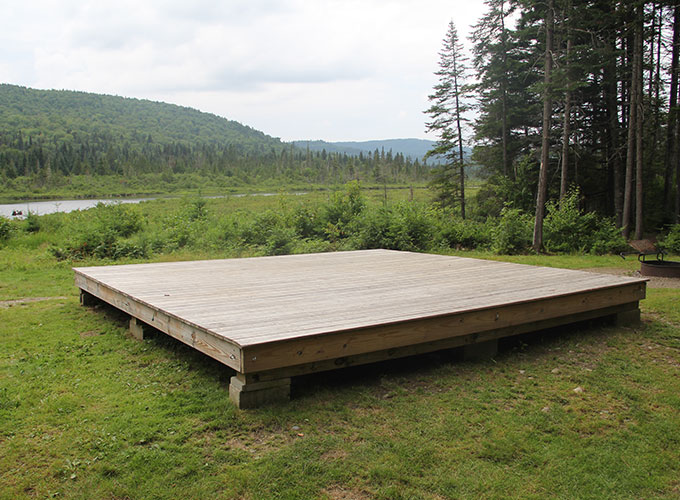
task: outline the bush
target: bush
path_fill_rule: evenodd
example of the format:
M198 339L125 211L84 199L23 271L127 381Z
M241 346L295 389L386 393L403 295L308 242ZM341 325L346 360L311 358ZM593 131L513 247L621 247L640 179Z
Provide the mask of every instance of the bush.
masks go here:
M207 206L207 200L203 198L197 198L190 201L186 210L187 217L191 221L201 220L205 220L208 214L206 206Z
M340 238L348 236L348 225L365 209L365 202L361 193L359 182L354 181L347 184L344 192L336 192L332 194L329 200L323 207L323 226L330 238L334 238L336 234Z
M323 235L323 222L317 210L314 208L304 205L299 205L293 212L291 217L293 226L295 229L298 236L302 238L311 238Z
M592 241L589 252L599 255L617 253L625 251L629 248L626 241L612 219L604 218L599 218L597 230L592 235Z
M598 221L595 213L582 213L578 206L580 193L576 190L569 193L561 202L553 201L546 203L546 216L544 222L544 241L546 250L553 252L570 253L578 252L583 253L589 251L592 245L592 236L598 226Z
M266 255L283 255L290 254L295 246L296 234L294 228L284 227L275 227L268 233L264 248Z
M538 170L539 165L531 155L525 155L519 159L515 165L515 178L511 179L503 175L492 176L488 181L484 183L476 195L470 201L470 212L474 212L483 217L499 217L505 206L511 206L527 212L533 211L535 207Z
M464 249L489 248L492 244L493 237L491 229L492 225L488 222L480 222L467 219L463 220L444 212L439 214L438 229L437 239L440 246L445 246L449 248Z
M662 250L667 253L680 254L680 224L674 224L671 228L668 234L660 241L658 246Z
M66 244L64 248L53 247L49 250L57 259L79 259L91 256L99 258L110 258L117 259L127 257L143 257L147 255L147 246L120 240L127 238L140 231L142 227L142 216L132 207L121 205L108 205L99 203L95 208L79 214L72 219L73 227L70 240Z
M13 228L12 224L10 220L4 217L0 216L0 241L5 241L9 239Z
M110 233L87 233L81 241L68 244L65 248L54 246L49 249L52 254L59 260L71 259L76 260L89 257L119 259L128 257L135 258L140 258L147 257L147 247L127 241L117 241L114 235Z
M532 241L532 222L531 217L523 213L521 210L509 207L505 207L501 212L501 216L496 225L492 230L493 241L492 246L493 251L498 254L515 254L524 252L530 248Z
M98 204L96 208L96 213L100 226L109 230L118 236L123 237L128 237L136 233L142 229L143 221L139 212L129 205L117 204L119 205L108 205Z
M256 215L252 222L246 223L240 227L240 237L246 244L261 245L265 245L272 235L278 228L285 227L285 221L282 215L274 210L269 209Z
M40 221L39 217L29 210L25 219L26 224L25 231L31 233L37 232L41 229Z
M548 202L547 207L547 213L544 224L545 246L548 251L564 253L592 253L601 254L618 252L626 249L626 242L612 220L607 218L603 218L592 212L584 213L578 208L579 196L578 190L573 190L560 202Z
M365 210L352 226L354 243L356 247L364 249L375 248L382 248L411 251L427 249L432 246L432 237L435 224L423 205L405 202L392 207L383 207L373 210Z

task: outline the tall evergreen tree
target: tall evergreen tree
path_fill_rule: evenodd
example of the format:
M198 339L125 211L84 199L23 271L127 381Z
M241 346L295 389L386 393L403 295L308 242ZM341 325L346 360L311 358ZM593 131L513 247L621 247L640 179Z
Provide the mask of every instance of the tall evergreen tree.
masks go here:
M496 128L496 139L500 148L501 170L504 176L511 176L509 144L510 126L508 114L509 106L509 78L510 35L507 26L507 17L511 12L508 0L486 0L485 3L489 10L475 26L471 38L475 42L473 63L476 69L479 82L476 87L480 94L480 106L482 113L492 119L479 121L477 125Z
M463 114L467 109L466 98L467 89L465 59L454 22L450 20L440 56L439 70L434 73L440 78L434 88L434 93L429 96L431 105L425 112L432 118L426 125L427 131L436 133L438 137L434 147L427 153L426 157L436 156L444 159L444 164L434 170L434 176L431 184L437 193L437 199L441 204L451 206L459 203L462 218L465 218L465 161L463 148L464 142L462 130Z

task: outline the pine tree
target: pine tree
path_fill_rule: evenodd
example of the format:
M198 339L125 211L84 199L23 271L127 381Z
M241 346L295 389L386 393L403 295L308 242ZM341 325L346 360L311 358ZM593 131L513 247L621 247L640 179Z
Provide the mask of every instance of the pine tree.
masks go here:
M462 124L465 120L462 114L467 110L466 99L467 88L465 84L466 78L465 59L454 22L450 20L440 56L439 70L434 73L439 77L439 82L433 87L434 93L428 97L432 105L425 111L432 118L426 125L427 131L436 133L438 137L434 147L427 153L426 158L433 156L443 158L444 164L434 170L434 176L430 186L437 192L437 201L444 206L460 205L461 218L465 218L465 181Z
M473 61L480 82L476 86L482 100L482 113L488 116L492 120L479 120L480 124L492 122L500 125L498 141L501 149L502 174L510 177L509 137L509 128L508 112L509 104L508 59L510 50L509 33L506 24L506 19L511 12L506 5L508 0L486 0L485 3L489 9L476 26L471 38L475 44Z

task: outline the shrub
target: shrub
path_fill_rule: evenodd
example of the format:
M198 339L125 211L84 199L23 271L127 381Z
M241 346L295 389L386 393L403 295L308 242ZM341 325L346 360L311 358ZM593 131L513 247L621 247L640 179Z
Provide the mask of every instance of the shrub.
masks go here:
M5 241L9 239L13 228L12 224L10 220L4 217L0 216L0 241Z
M332 226L332 231L337 231L339 237L344 237L348 236L347 226L365 209L365 202L361 193L359 182L354 181L347 184L344 192L336 192L332 194L328 202L322 208L324 227Z
M304 205L299 205L293 212L291 216L293 226L295 229L298 236L302 238L310 238L323 235L323 221L322 221L318 210L312 207Z
M391 207L382 207L372 210L365 210L352 226L354 243L359 248L382 248L411 251L418 250L424 250L432 246L432 238L434 231L434 221L423 205L405 202Z
M493 236L490 222L480 222L467 219L463 220L445 212L438 214L438 232L437 239L439 244L449 248L464 249L489 248L492 244Z
M283 255L292 253L292 251L295 245L296 234L294 228L284 227L275 227L267 234L267 238L264 247L265 253L268 255Z
M564 253L586 252L599 254L612 253L624 250L626 246L625 240L611 219L600 217L593 212L583 213L578 207L579 194L578 190L573 190L560 202L548 202L547 207L547 213L544 225L546 250Z
M186 210L187 216L190 221L203 220L207 219L207 200L203 198L197 198L190 201Z
M545 246L548 251L567 253L579 252L584 253L590 250L592 243L592 236L598 227L598 219L596 213L582 213L578 206L579 200L578 189L567 194L561 202L553 201L546 203L546 215L544 223L544 238Z
M40 230L41 226L39 217L29 210L25 219L26 224L25 227L25 231L31 233L37 232Z
M521 210L509 207L505 207L501 212L501 216L496 225L492 230L492 236L493 240L492 247L493 251L498 254L515 254L524 252L531 246L532 240L532 222L531 217L523 213Z
M256 215L252 222L243 224L240 228L240 237L246 244L265 245L275 230L285 226L285 221L280 213L269 209Z
M659 243L659 248L665 252L670 253L676 254L680 254L680 224L676 224L671 227L669 232Z
M628 249L626 241L612 219L604 218L599 218L596 231L592 235L592 242L589 249L590 253L598 254L599 255L616 253L624 251Z
M106 205L100 203L94 208L76 216L72 220L74 225L70 240L66 244L64 248L53 247L49 250L57 259L79 259L91 256L102 258L144 257L147 253L147 247L129 242L121 241L122 238L127 238L140 231L142 227L142 219L138 212L131 207L123 205Z
M385 206L374 210L366 210L362 215L360 219L356 222L353 240L357 248L364 249L386 248L390 247L388 243L390 236L391 212Z

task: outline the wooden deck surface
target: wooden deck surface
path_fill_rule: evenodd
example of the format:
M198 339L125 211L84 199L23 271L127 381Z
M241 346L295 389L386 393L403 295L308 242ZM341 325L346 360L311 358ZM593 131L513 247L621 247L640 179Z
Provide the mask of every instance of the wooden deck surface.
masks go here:
M233 347L236 351L292 341L303 342L334 334L444 317L467 314L537 304L527 321L533 321L636 301L644 297L644 280L640 279L458 257L380 250L218 260L75 268L77 286L109 302L102 290L117 297L114 305L133 314L135 304L214 337ZM570 309L554 299L570 298ZM245 370L240 360L237 369ZM149 317L139 318L149 323ZM415 342L431 340L418 338Z

